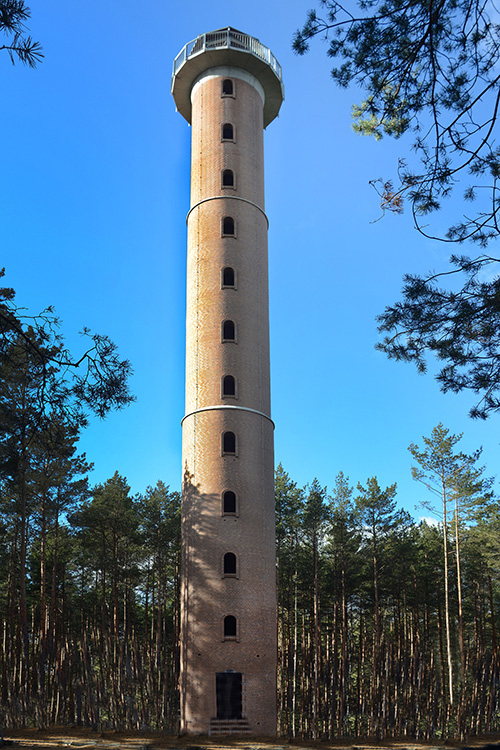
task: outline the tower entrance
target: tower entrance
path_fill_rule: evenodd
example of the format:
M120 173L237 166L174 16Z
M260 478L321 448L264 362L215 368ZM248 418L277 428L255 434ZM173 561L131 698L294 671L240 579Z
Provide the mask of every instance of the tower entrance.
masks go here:
M216 678L217 720L237 720L242 718L242 674L234 672L218 672Z

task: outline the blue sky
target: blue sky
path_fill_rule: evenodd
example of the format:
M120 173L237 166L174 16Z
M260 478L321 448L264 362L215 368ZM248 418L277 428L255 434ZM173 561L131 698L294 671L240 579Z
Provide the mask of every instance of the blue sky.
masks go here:
M103 482L118 469L137 493L161 479L175 489L180 487L181 420L183 413L186 215L189 205L190 129L177 112L169 92L172 61L184 44L201 33L229 25L255 36L271 49L283 67L286 98L280 114L265 134L266 206L269 219L272 397L276 458L301 486L316 477L331 488L340 469L356 484L376 474L381 485L398 482L398 503L417 517L424 512L413 510L426 491L411 479L410 441L418 442L440 421L454 432L464 432L462 450L471 451L482 445L488 474L495 474L499 450L498 417L482 422L468 419L472 396L443 395L431 375L419 376L411 366L392 362L373 348L377 340L375 316L398 298L403 273L445 269L450 247L424 239L412 227L410 214L374 221L381 215L369 179L394 175L398 157L406 154L408 142L384 140L379 143L351 132L350 107L363 98L359 90L340 91L331 83L325 45L318 42L307 56L298 59L291 51L291 37L312 4L307 0L185 2L180 4L151 0L139 6L129 0L32 1L31 34L44 46L45 60L35 71L11 64L5 54L0 60L2 86L1 265L6 267L5 283L17 289L17 302L35 312L54 304L68 344L76 353L82 345L77 333L84 326L109 335L133 365L136 403L102 422L93 420L80 443L95 466L91 481ZM446 226L444 214L436 222Z

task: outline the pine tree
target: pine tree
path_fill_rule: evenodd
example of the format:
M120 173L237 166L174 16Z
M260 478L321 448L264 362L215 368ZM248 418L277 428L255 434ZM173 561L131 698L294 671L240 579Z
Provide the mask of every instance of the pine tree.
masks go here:
M326 550L330 561L332 594L340 612L340 630L339 664L331 676L338 696L336 715L331 715L329 724L332 730L336 725L338 734L342 736L349 733L347 724L348 710L349 678L349 616L348 611L349 601L353 599L360 579L357 554L361 541L361 536L357 527L353 496L353 488L342 471L336 477L333 491L329 498L329 519ZM332 713L335 706L332 700Z
M280 696L282 709L278 713L281 724L280 731L295 738L297 729L297 691L298 649L298 626L299 547L302 536L302 521L304 509L304 493L291 478L280 463L276 469L275 484L278 609L278 638L279 652L278 671Z
M303 517L303 528L304 538L308 552L311 556L312 570L312 619L311 625L312 647L312 675L311 698L311 722L313 739L318 739L319 733L320 680L321 627L320 604L320 549L323 543L328 513L326 502L326 488L322 488L316 477L306 490Z
M480 450L471 455L456 451L455 446L460 442L462 435L453 435L441 423L433 429L430 439L423 435L424 447L422 451L413 442L408 448L418 466L412 466L412 474L414 479L423 483L431 493L440 498L443 541L445 617L449 704L454 704L454 679L451 626L449 564L449 514L454 511L454 518L458 603L458 628L461 682L464 677L464 644L463 625L459 533L460 501L466 502L467 507L471 508L478 496L482 496L489 483L482 478L483 468L476 465L480 455ZM435 507L427 501L422 504L433 512Z
M370 695L371 711L371 721L370 730L376 737L380 736L380 713L379 708L381 699L380 660L380 649L382 638L380 586L380 579L384 564L383 558L384 550L384 544L387 538L406 517L396 509L396 484L390 485L384 491L380 488L376 476L367 480L366 488L358 483L358 490L359 494L355 501L356 512L358 521L366 536L366 540L371 552L373 591L373 617L372 658L372 674Z

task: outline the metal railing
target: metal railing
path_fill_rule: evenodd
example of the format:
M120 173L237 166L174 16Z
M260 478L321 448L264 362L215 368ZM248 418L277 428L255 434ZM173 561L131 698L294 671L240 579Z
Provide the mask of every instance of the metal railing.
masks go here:
M268 63L274 71L280 81L282 81L282 70L280 65L268 47L264 46L258 39L229 28L204 34L187 43L175 59L173 65L173 75L175 76L184 63L190 58L207 50L232 48L248 52Z

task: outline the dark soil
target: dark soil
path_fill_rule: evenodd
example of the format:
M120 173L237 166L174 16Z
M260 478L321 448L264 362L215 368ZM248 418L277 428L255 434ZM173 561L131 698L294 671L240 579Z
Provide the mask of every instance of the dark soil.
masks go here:
M17 730L5 730L3 736L3 746L15 750L60 750L65 747L75 750L287 750L291 748L298 750L343 750L438 750L449 748L463 748L465 743L447 741L442 743L422 743L403 741L377 741L369 738L348 742L294 740L290 742L284 738L273 740L255 737L236 738L226 737L178 737L162 733L144 732L100 732L70 727L56 727L46 730L29 729ZM467 741L467 747L476 750L500 750L500 736L488 736Z

